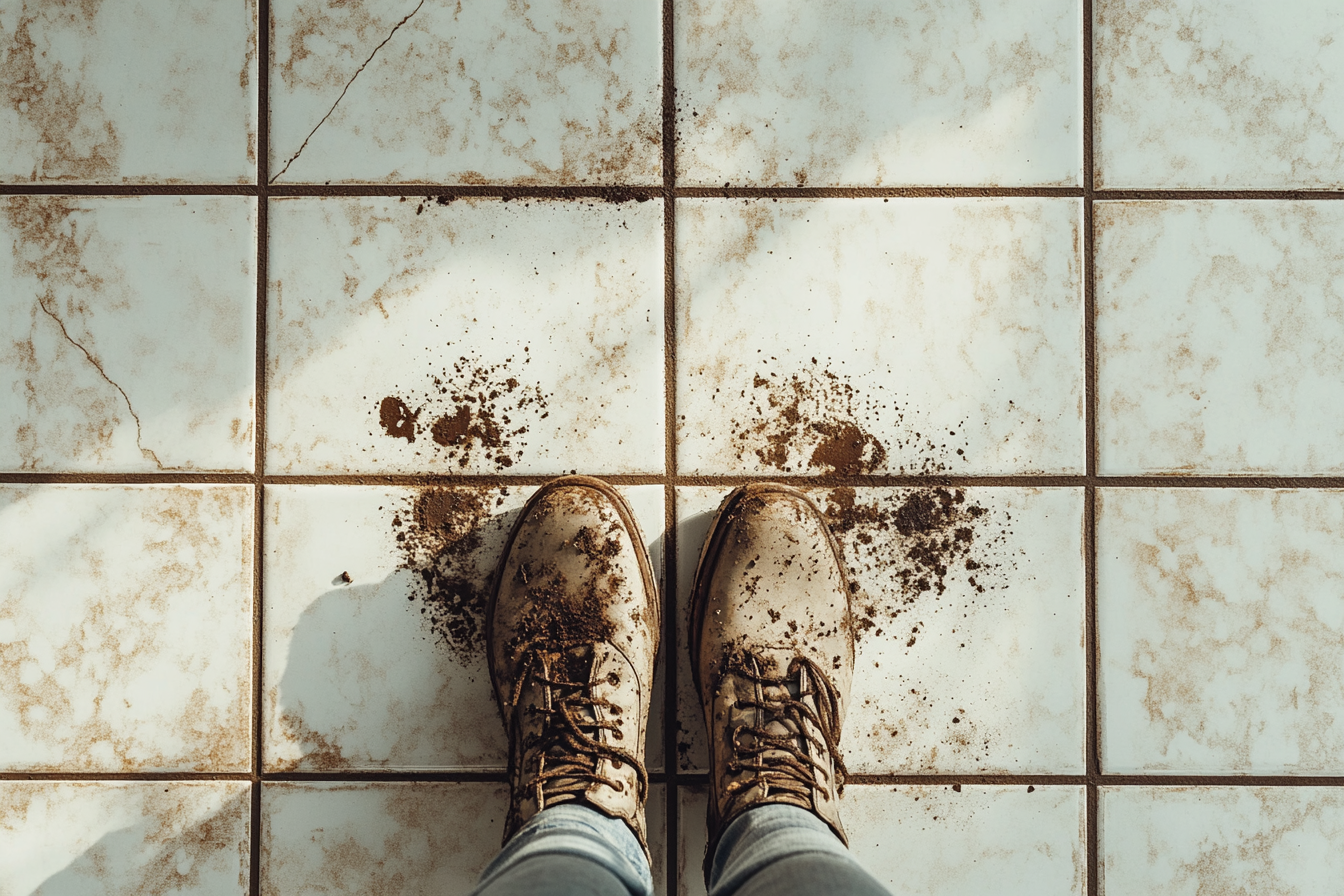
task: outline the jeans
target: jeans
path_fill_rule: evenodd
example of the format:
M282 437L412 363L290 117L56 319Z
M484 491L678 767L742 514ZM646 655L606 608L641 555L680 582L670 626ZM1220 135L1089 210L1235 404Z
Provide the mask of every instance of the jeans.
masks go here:
M636 839L625 823L579 803L567 803L544 810L528 821L484 871L473 896L653 896L650 868ZM710 866L707 887L710 896L801 896L824 893L828 896L889 896L888 891L863 869L824 823L804 809L787 805L764 805L743 813L728 826L720 840Z

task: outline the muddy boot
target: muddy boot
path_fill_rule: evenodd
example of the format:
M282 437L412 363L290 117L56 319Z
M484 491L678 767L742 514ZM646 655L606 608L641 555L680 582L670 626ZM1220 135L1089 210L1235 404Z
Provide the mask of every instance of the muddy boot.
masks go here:
M522 824L544 808L576 801L626 822L647 851L644 810L648 784L644 748L654 665L660 630L660 611L652 568L631 509L611 487L591 477L569 476L549 482L528 501L506 544L487 610L488 661L493 686L508 733L511 801L504 837L506 843Z
M693 584L690 638L692 666L705 713L710 749L709 860L724 829L738 815L757 806L776 802L810 810L847 843L838 809L845 771L837 746L852 679L854 648L848 582L838 545L815 505L800 491L780 484L759 484L736 489L721 505L704 547Z

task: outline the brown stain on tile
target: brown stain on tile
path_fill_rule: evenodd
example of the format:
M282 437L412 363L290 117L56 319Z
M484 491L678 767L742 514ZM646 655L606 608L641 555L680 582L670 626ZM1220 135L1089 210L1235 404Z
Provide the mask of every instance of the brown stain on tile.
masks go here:
M568 0L554 23L533 21L536 13L525 4L509 4L502 12L506 23L466 39L482 22L462 23L460 6L452 13L423 2L377 17L363 4L302 3L285 24L289 33L276 67L289 91L332 95L335 101L279 168L277 178L294 163L343 102L357 78L371 68L397 71L398 93L391 97L384 82L370 88L379 107L355 113L374 120L351 125L356 131L376 132L381 146L413 145L451 166L453 154L485 143L497 154L518 161L531 172L506 179L520 184L611 182L632 173L650 173L661 147L661 119L657 105L623 82L615 64L630 51L629 25L614 29L604 23L604 6L587 0ZM557 121L558 133L533 134L533 120L545 118L537 109L565 99L576 76L604 96L585 113ZM485 72L475 54L493 55L504 50L520 62L517 73ZM465 184L484 179L484 174L466 169L451 175ZM337 53L310 49L313 40L341 47ZM540 153L539 145L558 143L558 158ZM416 84L440 84L434 92L422 92ZM521 37L527 49L508 44ZM636 116L631 112L637 103L646 109ZM453 102L469 95L470 103Z
M276 766L279 771L293 771L302 767L306 770L331 771L349 767L350 763L343 755L339 744L333 738L311 728L297 712L281 711L278 716L283 738L298 747L300 755L294 758L277 762ZM273 688L269 696L272 707L272 715L275 716L277 695Z
M101 292L109 281L121 277L119 270L90 271L84 259L86 249L97 227L89 224L88 211L72 198L56 196L13 196L4 198L4 223L14 238L13 270L16 275L37 281L40 291L34 298L30 336L10 342L25 374L24 390L30 414L37 413L50 401L62 406L77 402L85 413L73 426L73 444L65 445L67 452L98 454L110 447L117 428L125 422L121 415L123 407L135 423L137 444L143 457L164 470L155 452L143 444L140 421L125 390L107 374L104 360L89 345L90 295ZM38 363L32 336L39 326L55 326L66 343L97 372L114 394L93 395L69 382L61 382ZM35 469L38 464L38 446L19 431L22 469Z
M201 891L207 886L206 875L215 883L231 864L237 867L237 885L246 888L250 826L250 796L236 791L217 810L208 808L217 790L196 785L167 782L126 786L79 782L24 782L0 788L0 818L21 824L37 803L48 802L48 811L64 800L78 804L81 797L94 799L121 796L136 804L140 819L129 827L107 832L39 887L38 893L77 891L73 888L96 881L121 892L158 896ZM89 804L95 813L96 801Z
M166 615L170 603L195 592L206 573L202 565L183 560L183 554L228 555L227 549L198 520L236 517L249 522L247 490L226 487L209 489L172 489L141 514L150 530L167 528L162 541L146 541L139 549L156 561L154 578L127 584L107 577L109 558L87 546L78 555L91 581L106 588L105 598L87 605L82 618L70 620L65 642L51 645L52 672L31 676L45 664L24 638L0 645L0 693L6 693L25 739L42 743L54 758L32 768L132 772L148 768L180 768L197 771L238 769L250 742L250 689L240 683L226 706L218 705L218 696L198 687L172 718L154 719L150 730L118 720L115 716L132 705L106 699L153 668L154 674L197 677L200 672L193 654L179 656L180 669L165 667L159 658L164 649L156 623ZM240 577L249 578L252 564L250 525L245 521L245 535L237 557ZM153 740L161 724L179 744L166 753ZM249 644L239 643L238 669L245 670ZM17 601L7 610L0 606L0 619L15 612Z
M1157 95L1179 105L1183 97L1216 106L1215 121L1197 106L1186 119L1183 126L1238 146L1238 167L1271 161L1275 171L1285 167L1288 184L1340 183L1338 162L1344 139L1330 115L1332 88L1317 76L1296 82L1275 77L1272 68L1256 57L1254 35L1244 35L1245 43L1234 43L1231 31L1208 26L1205 16L1217 16L1210 4L1179 4L1170 0L1111 1L1096 4L1094 37L1097 66L1095 102L1107 133L1125 133L1131 147L1161 143L1174 118L1146 116L1146 96ZM1164 160L1170 170L1159 175L1164 183L1177 176L1195 186L1225 184L1229 178L1227 173L1200 174L1201 158L1178 153L1173 146ZM1097 186L1106 186L1102 153L1098 152L1094 166ZM1322 35L1320 47L1328 46L1334 37ZM1126 78L1117 92L1117 75ZM1134 88L1145 79L1153 86ZM1317 75L1325 75L1329 69L1317 67ZM1116 146L1113 152L1124 153L1126 146Z
M1298 764L1312 769L1340 754L1342 730L1332 724L1334 709L1344 692L1339 682L1339 666L1344 653L1344 633L1318 616L1303 588L1300 571L1335 563L1281 542L1260 547L1271 552L1270 571L1258 576L1249 593L1228 595L1216 588L1217 573L1200 551L1214 549L1230 555L1240 552L1247 523L1234 502L1181 494L1181 520L1156 526L1152 539L1131 542L1128 552L1145 613L1163 633L1157 638L1140 637L1133 642L1127 673L1147 685L1141 702L1154 732L1148 736L1161 751L1148 765L1159 769L1172 766L1164 758L1170 745L1186 739L1215 754L1221 767L1250 772L1258 740L1273 733L1266 712L1287 724L1284 740L1296 745L1301 755ZM1288 493L1272 495L1273 530L1299 528L1303 522ZM1310 524L1318 531L1333 524L1326 514L1317 514ZM1300 664L1307 668L1306 687L1300 689L1294 667ZM1148 506L1147 516L1160 515L1162 511Z
M40 18L91 32L102 0L83 0L77 3L64 0L44 0L39 13L28 14L26 5L12 34L0 34L8 44L0 53L0 94L11 109L34 129L42 149L41 163L28 175L31 181L82 181L106 179L117 174L122 144L116 128L102 107L102 97L93 87L67 72L61 64L49 64L32 39L32 27Z

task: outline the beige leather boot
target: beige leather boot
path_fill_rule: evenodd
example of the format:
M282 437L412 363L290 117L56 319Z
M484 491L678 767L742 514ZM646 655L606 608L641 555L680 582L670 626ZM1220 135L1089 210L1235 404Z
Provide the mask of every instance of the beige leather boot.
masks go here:
M647 850L644 809L648 782L643 759L653 671L660 630L660 610L653 571L632 511L616 491L597 479L570 475L546 484L528 501L511 534L496 575L487 612L488 661L493 687L508 731L511 802L504 835L506 843L524 822L546 807L577 800L627 823Z
M703 705L710 744L709 856L726 826L743 811L769 802L796 805L817 814L846 843L838 806L845 770L837 747L852 678L854 645L848 583L839 547L816 506L799 490L777 484L758 484L737 489L722 503L702 552L693 587L691 630L692 666Z

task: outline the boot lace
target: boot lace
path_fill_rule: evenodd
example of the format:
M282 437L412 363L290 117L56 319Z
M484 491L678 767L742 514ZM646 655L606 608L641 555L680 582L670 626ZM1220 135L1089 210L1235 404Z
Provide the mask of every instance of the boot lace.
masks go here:
M738 699L738 707L759 710L764 718L759 726L742 725L732 732L732 746L735 754L728 764L729 774L752 773L747 779L728 782L726 789L728 795L764 782L768 787L805 797L810 796L816 784L816 771L828 778L835 773L837 793L842 793L847 772L838 748L839 694L819 666L804 657L794 657L784 677L763 675L756 657L748 657L745 662L734 664L730 671L757 684L763 699ZM775 723L794 733L780 734L768 730ZM789 693L788 685L797 680L799 691L796 698ZM831 767L813 757L817 754L830 758ZM813 736L804 722L811 722L821 738ZM802 700L809 696L813 698L815 710ZM809 751L799 746L799 738L808 743ZM822 797L829 800L829 794L822 790ZM743 742L746 735L750 735L750 742Z
M599 758L610 758L619 769L626 762L634 768L637 780L637 798L641 803L646 799L648 782L646 769L633 753L598 739L601 731L611 731L611 739L622 740L624 735L615 720L598 718L597 709L608 708L619 714L620 708L610 701L593 696L591 676L582 676L583 681L570 681L562 671L566 653L579 645L539 644L531 646L523 662L531 667L529 673L517 677L512 704L517 707L528 678L547 686L550 694L550 706L528 706L526 711L544 716L541 730L524 748L537 748L543 757L542 767L532 783L548 795L583 792L590 783L603 784L621 792L625 784L597 773Z

